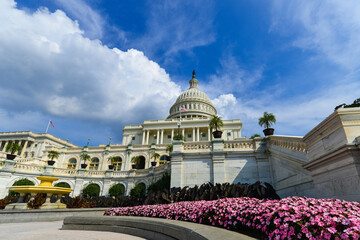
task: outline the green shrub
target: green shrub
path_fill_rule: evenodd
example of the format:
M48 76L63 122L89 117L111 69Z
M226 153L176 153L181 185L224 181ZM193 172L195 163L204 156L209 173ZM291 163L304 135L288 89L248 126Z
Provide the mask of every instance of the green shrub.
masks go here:
M82 192L82 196L90 198L92 197L96 197L99 196L100 192L100 187L96 184L90 184L85 188L84 188Z
M151 191L159 191L166 190L164 189L170 190L170 176L167 172L162 176L163 177L154 183L151 183L148 188L148 192Z
M57 183L53 186L58 187L67 188L71 188L69 184L65 182L61 182Z
M117 184L113 186L109 189L109 195L113 197L119 197L123 195L125 191L124 186L121 184Z
M131 188L130 195L130 196L137 197L141 197L145 196L145 188L144 184L137 184L132 190Z
M15 181L15 183L11 186L25 186L23 185L30 186L34 186L35 184L35 183L25 178ZM17 196L20 194L16 192L10 190L9 192L9 196Z

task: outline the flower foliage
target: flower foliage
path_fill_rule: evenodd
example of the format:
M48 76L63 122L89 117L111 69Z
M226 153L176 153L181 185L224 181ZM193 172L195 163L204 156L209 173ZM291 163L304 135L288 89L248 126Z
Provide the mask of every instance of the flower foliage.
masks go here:
M228 198L210 201L203 201L181 202L169 204L157 205L146 205L133 207L113 208L106 211L103 215L116 216L138 216L155 217L187 221L206 224L236 231L242 231L245 227L262 232L270 239L359 239L360 233L360 204L356 202L349 202L341 200L325 199L317 199L302 197L291 197L280 200L269 200L244 197L245 198Z

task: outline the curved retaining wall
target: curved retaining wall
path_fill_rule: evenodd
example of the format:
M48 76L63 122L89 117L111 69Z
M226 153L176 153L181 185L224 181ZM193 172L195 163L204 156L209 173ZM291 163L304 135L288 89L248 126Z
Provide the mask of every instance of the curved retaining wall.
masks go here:
M80 230L103 231L117 232L142 237L147 239L160 240L199 240L212 239L217 240L221 239L232 240L245 240L256 239L236 232L200 224L181 221L145 217L109 216L103 216L101 217L68 217L64 219L62 230Z

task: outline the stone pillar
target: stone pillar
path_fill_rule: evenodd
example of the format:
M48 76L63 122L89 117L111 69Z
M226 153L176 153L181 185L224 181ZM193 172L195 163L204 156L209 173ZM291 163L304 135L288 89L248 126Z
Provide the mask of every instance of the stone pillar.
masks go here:
M174 134L174 129L171 129L171 142L173 140Z
M183 141L179 141L175 140L174 142L173 140L173 151L171 154L172 158L170 163L171 165L171 188L174 187L184 187L182 186L183 180L183 171L182 166L183 158L182 147Z
M195 143L195 128L193 128L193 140Z
M8 141L6 141L2 151L5 152L6 150L7 144L8 146Z
M150 130L147 130L146 141L147 146L149 143L149 138Z
M23 157L23 155L26 149L28 142L28 140L26 140L24 144L23 148L21 152L20 157Z
M208 127L208 141L211 141L211 134L210 127Z
M146 133L144 129L143 131L142 144L143 145L145 145L145 137Z
M74 188L71 194L69 194L73 197L78 196L81 194L82 188L84 181L84 179L82 178L75 178L75 181ZM79 170L79 175L83 175L86 170L80 169Z
M161 133L160 144L164 144L163 143L164 129L161 129Z
M186 140L185 135L185 129L183 127L182 131L182 135Z
M52 171L53 173L54 166L50 166L48 165L44 167L44 175L52 176Z
M201 141L200 140L200 137L199 126L197 129L197 142Z
M212 141L213 145L212 159L213 165L213 169L210 178L211 179L213 180L213 184L226 182L225 167L225 157L223 145L224 141L223 139L215 139Z
M160 132L161 131L157 130L157 134L156 137L157 135L156 140L156 144L158 145L159 144Z

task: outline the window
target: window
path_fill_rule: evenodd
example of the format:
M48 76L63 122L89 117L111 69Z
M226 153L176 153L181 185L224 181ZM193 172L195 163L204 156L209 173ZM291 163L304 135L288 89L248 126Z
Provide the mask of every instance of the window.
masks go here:
M89 168L89 170L98 170L99 164L99 159L97 158L93 158L91 161Z
M228 131L227 136L231 136L231 133L229 132Z
M114 171L121 171L122 162L122 158L120 157L116 157L113 163L114 169Z
M69 169L76 169L77 160L73 158L69 160L67 167Z
M135 136L134 137L133 135L132 140L135 140Z
M164 156L161 156L159 163L159 165L162 165L166 163L168 157L166 155L162 155Z
M168 139L171 139L171 135L168 135Z
M206 134L204 133L203 132L202 137L206 137Z
M191 138L193 136L190 134L188 134L188 138Z

